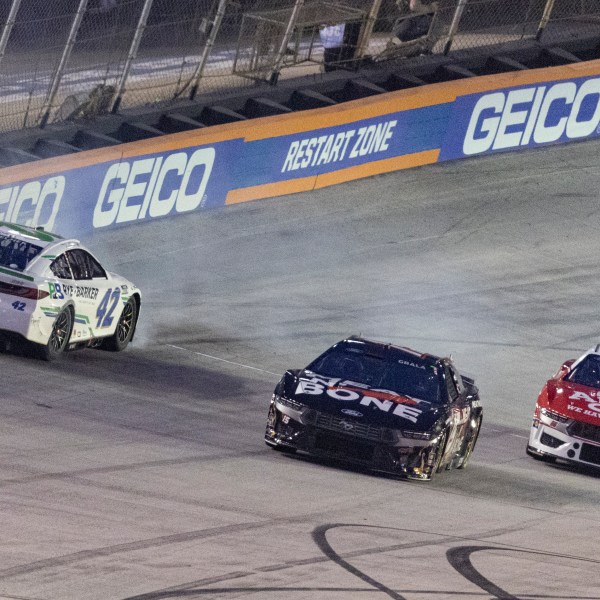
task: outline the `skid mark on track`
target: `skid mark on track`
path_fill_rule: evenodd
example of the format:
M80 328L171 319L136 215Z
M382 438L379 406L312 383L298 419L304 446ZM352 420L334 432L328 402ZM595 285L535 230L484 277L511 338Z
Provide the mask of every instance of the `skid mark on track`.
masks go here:
M545 557L561 558L570 561L600 564L598 560L582 557L541 551L498 543L494 545L475 545L471 544L452 547L445 552L445 560L468 581L483 590L472 592L447 590L409 589L399 591L392 589L350 563L351 558L430 546L441 546L457 542L476 542L520 530L521 527L507 528L490 531L475 538L440 534L426 531L347 523L334 523L317 526L312 533L312 537L323 556L226 574L219 577L207 578L127 598L124 600L165 600L169 598L189 598L216 595L276 593L309 592L359 594L374 594L379 597L383 594L394 600L409 600L404 594L426 594L430 597L448 598L453 597L495 598L499 600L549 599L580 600L600 600L600 596L580 596L555 594L515 596L504 590L482 575L472 564L470 558L474 552L497 551L512 553L523 553ZM270 586L205 587L258 574L327 562L334 563L362 581L366 587ZM326 537L330 530L344 528L367 529L400 533L429 535L436 538L421 541L396 544L358 550L342 554L335 550Z

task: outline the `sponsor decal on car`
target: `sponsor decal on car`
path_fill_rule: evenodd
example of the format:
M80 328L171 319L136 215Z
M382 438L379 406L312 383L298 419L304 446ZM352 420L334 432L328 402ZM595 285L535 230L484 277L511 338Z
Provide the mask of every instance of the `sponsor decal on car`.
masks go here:
M397 362L404 365L419 369L426 370L426 366L422 364L418 364L413 362L401 359L400 358Z
M67 284L49 283L48 285L51 298L61 300L68 296L71 297L96 300L99 290L98 288L89 286L80 286Z
M317 375L307 379L299 379L295 395L306 394L319 396L324 395L335 400L345 402L358 402L361 406L372 407L416 423L423 411L415 407L421 402L389 390L371 388L367 385L338 378L330 378Z
M600 419L600 397L598 392L590 392L589 394L582 391L577 391L569 396L569 400L576 401L582 401L587 404L588 407L575 404L571 401L566 408L571 411Z
M349 409L342 409L341 411L342 413L350 416L359 417L363 417L363 413L360 412L355 410Z

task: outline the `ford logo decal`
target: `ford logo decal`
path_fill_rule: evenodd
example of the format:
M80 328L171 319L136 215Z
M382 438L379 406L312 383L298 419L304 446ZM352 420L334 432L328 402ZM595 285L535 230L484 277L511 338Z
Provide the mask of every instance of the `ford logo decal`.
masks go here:
M341 412L347 415L357 417L362 417L363 415L361 412L350 409L342 409Z

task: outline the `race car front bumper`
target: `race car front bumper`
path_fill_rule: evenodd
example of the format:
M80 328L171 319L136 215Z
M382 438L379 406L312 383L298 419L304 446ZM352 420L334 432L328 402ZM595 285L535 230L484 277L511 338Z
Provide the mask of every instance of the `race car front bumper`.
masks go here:
M311 455L334 459L363 466L369 469L393 474L412 479L425 480L430 478L436 451L437 439L427 440L410 439L402 437L394 430L366 426L357 424L309 409L301 408L296 409L273 400L270 405L265 436L265 443L281 450L306 452Z
M593 467L600 467L600 428L564 417L543 409L537 412L532 424L527 450L529 454L542 458L560 459L567 462L585 465Z

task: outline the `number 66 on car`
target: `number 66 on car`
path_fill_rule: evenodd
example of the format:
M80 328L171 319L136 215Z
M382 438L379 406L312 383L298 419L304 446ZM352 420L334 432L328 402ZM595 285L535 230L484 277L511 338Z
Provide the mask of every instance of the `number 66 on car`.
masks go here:
M42 359L53 360L66 350L82 347L100 347L115 351L122 351L133 338L140 309L141 294L138 288L126 279L106 271L98 261L78 240L68 239L40 230L0 221L0 332L4 338L21 338L33 343Z

